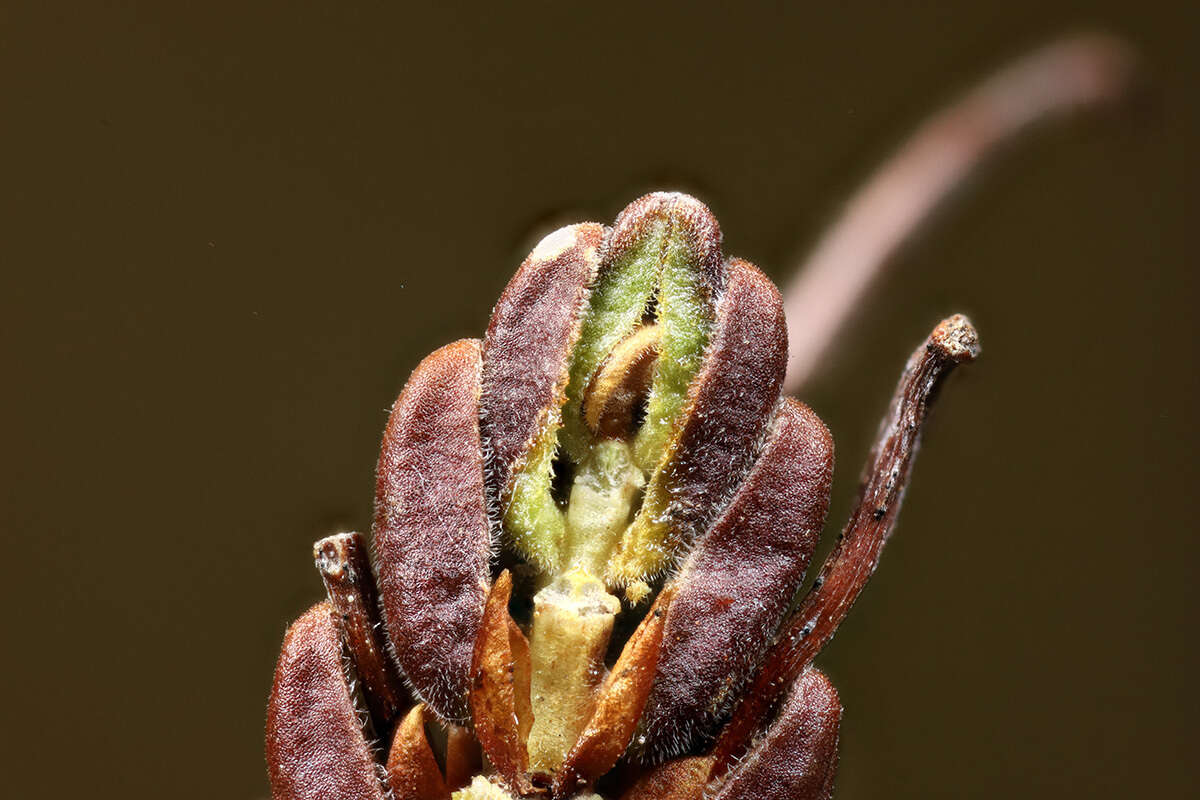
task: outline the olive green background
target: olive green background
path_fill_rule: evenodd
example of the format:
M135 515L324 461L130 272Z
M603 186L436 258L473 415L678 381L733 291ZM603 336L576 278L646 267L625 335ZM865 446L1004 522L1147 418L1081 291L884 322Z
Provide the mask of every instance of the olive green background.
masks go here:
M1196 612L1197 282L1200 25L1184 3L989 2L664 6L417 7L375 2L332 10L291 3L50 4L0 7L0 218L4 579L3 762L7 797L263 798L262 724L275 654L286 623L322 595L309 544L331 530L369 525L375 455L388 406L421 356L447 341L482 333L491 304L537 235L563 220L608 219L648 188L689 189L710 204L725 228L726 246L782 280L858 181L928 112L1008 56L1081 24L1123 35L1143 53L1147 91L1125 113L1071 120L1010 147L897 261L804 398L823 416L839 443L830 537L845 518L859 467L904 358L942 315L966 310L982 332L984 358L952 379L936 411L897 532L876 578L819 664L833 676L846 706L838 798L1182 796L1198 777Z

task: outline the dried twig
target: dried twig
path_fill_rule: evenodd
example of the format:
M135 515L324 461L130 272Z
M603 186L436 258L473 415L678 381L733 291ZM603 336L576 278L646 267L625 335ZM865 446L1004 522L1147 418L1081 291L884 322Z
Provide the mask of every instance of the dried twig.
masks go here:
M396 666L389 658L383 641L377 589L365 543L359 533L338 533L314 543L314 557L358 675L365 685L365 695L378 731L385 731L401 710L411 703Z

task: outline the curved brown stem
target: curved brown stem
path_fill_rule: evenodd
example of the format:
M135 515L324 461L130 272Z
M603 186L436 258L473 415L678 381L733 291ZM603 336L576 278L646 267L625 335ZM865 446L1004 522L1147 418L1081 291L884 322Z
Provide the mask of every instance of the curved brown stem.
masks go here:
M779 700L836 631L877 566L882 549L894 527L915 458L924 421L941 382L957 364L973 360L979 353L977 333L967 318L957 314L941 322L909 359L864 471L854 509L833 552L827 558L811 589L783 626L753 682L715 746L714 778L728 770L762 727Z
M823 235L783 293L789 329L789 361L784 391L792 394L811 377L839 331L894 254L956 187L1002 144L1037 121L1066 112L1110 102L1123 94L1130 82L1132 59L1129 49L1120 41L1098 34L1081 34L1060 39L1011 63L925 122L847 203L839 218Z

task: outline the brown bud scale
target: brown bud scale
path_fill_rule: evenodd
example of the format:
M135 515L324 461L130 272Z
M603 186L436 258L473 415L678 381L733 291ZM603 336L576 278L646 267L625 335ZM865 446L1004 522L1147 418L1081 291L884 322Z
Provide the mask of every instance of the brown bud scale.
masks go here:
M419 365L394 406L386 428L377 473L374 540L387 628L398 661L420 697L444 720L467 720L466 700L472 654L488 590L491 542L484 487L483 459L479 428L480 342L465 339L438 350Z
M312 607L287 630L276 671L268 708L266 750L274 800L383 800L384 794L373 753L363 733L361 722L343 670L343 649L330 604L324 601Z
M498 498L507 491L512 469L526 456L535 438L552 420L565 399L567 368L572 346L577 338L588 291L599 266L598 250L603 242L604 230L599 224L586 223L565 228L545 238L517 271L494 308L485 339L481 419L489 455L489 479Z
M833 440L821 420L806 406L794 400L783 400L776 412L772 434L749 475L712 529L700 539L673 582L678 588L668 616L656 683L642 721L640 752L653 761L694 747L698 736L711 733L756 667L806 570L828 512L833 466Z

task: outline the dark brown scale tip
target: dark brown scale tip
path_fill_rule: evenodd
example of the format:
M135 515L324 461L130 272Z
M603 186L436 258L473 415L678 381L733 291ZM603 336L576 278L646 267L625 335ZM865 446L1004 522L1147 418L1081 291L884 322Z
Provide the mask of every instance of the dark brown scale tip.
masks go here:
M643 759L654 761L694 749L699 737L712 734L760 660L810 562L828 510L833 467L833 441L826 427L809 407L787 398L777 408L770 438L725 512L698 542L672 583L677 592L668 614L662 652L653 689L641 722L638 749Z
M764 736L744 759L731 771L712 796L712 800L825 800L831 796L838 759L838 740L842 710L836 690L825 676L815 669L809 668L802 673L781 705L780 712Z
M664 223L670 226L673 238L681 233L687 237L685 251L696 255L698 268L713 298L723 290L725 275L722 252L722 235L719 224L709 209L696 198L677 192L654 192L646 195L632 202L618 215L602 259L606 267L621 261L631 247L644 237L654 224Z
M330 604L324 601L312 607L287 630L275 672L268 708L266 750L273 800L325 800L338 797L347 800L383 800L385 794L343 670L342 647Z
M598 251L604 238L604 227L592 222L561 228L541 241L510 281L493 310L484 345L483 392L480 411L484 435L490 452L488 482L498 499L508 491L512 472L564 401L570 355L578 337L589 288L599 267Z
M893 530L929 409L943 380L957 364L973 360L980 353L977 333L967 318L959 314L942 321L908 361L861 478L860 490L854 509L838 543L825 562L813 586L782 629L751 686L716 744L717 774L723 773L745 748L777 702L780 692L790 685L832 637L877 566L883 546Z
M385 433L377 471L374 536L379 582L388 633L400 666L423 701L443 720L464 722L467 717L467 700L472 653L482 618L489 585L490 542L479 426L480 342L464 339L434 352L417 367L394 406Z
M358 532L338 533L314 543L314 557L323 581L343 638L350 653L377 731L387 731L392 720L410 703L399 672L388 656L380 616L378 593L364 539Z

